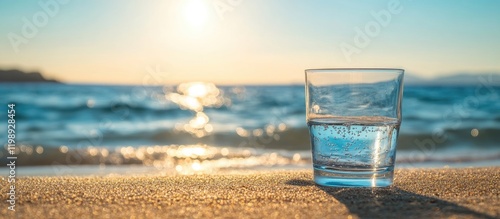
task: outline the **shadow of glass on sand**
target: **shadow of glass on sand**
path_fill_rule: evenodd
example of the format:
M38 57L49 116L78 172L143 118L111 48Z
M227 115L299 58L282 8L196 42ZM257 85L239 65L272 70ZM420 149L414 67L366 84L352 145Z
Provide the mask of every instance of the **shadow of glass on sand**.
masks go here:
M387 188L345 188L325 187L316 185L313 181L301 180L288 180L285 184L297 186L316 186L343 204L349 209L350 213L356 215L360 218L448 218L453 217L464 218L495 218L493 217L456 204L451 202L406 191L394 186Z

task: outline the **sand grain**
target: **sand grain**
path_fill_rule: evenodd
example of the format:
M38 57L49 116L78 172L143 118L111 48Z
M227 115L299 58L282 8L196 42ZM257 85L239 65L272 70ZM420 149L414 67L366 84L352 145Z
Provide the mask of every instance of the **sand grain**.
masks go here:
M279 171L258 174L204 175L157 177L135 177L129 176L101 177L39 177L19 178L17 184L17 200L15 213L7 210L7 203L2 201L0 205L2 217L9 218L199 218L429 218L500 218L500 167L492 168L446 169L401 169L396 172L395 186L385 189L369 189L325 188L316 186L311 182L312 171ZM2 192L0 196L2 200L7 200L6 192ZM5 178L2 182L2 191L6 191L6 183Z

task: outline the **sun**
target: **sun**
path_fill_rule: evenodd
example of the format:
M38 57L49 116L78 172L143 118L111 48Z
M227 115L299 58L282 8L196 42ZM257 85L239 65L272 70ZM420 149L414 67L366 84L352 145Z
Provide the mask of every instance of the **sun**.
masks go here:
M185 0L183 13L184 11L184 16L185 20L190 27L194 29L199 30L203 28L206 24L208 20L209 13L207 5L205 1L203 0Z

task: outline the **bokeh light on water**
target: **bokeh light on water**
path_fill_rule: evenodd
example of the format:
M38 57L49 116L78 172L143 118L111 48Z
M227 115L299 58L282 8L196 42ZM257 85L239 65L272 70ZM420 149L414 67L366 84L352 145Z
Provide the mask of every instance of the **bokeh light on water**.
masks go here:
M270 150L268 151L257 150L250 148L242 148L216 147L204 145L190 145L146 146L136 147L128 146L113 148L96 147L92 146L82 149L69 149L65 145L59 148L55 148L38 146L34 147L26 145L22 145L15 150L19 158L23 165L33 165L29 162L36 162L46 165L52 165L56 163L60 165L98 165L101 167L121 165L140 165L146 167L153 167L162 174L185 174L214 173L222 171L234 171L246 169L261 168L297 168L297 165L305 167L310 161L308 153L302 152L294 152L278 153Z
M178 132L183 132L190 133L193 137L201 138L209 135L214 131L214 127L210 122L210 117L203 111L207 108L219 108L224 107L231 108L232 104L232 98L226 96L223 90L217 87L215 84L207 82L190 82L179 84L172 93L171 87L164 87L166 100L174 103L178 105L180 109L194 112L194 117L188 121L181 123L177 123L174 130ZM287 125L282 121L278 123L272 121L263 127L251 128L250 129L239 126L233 132L243 139L237 146L250 147L263 147L273 141L280 141L279 133L283 132L287 129ZM245 89L240 87L235 87L229 91L234 96L233 99L237 99L241 101L245 101ZM259 109L265 111L270 110L269 114L273 114L269 108ZM279 121L279 118L274 119ZM274 115L277 117L280 115Z
M231 106L231 100L227 98L224 98L223 91L216 87L213 83L201 82L180 83L177 87L177 92L168 93L165 95L166 99L171 101L179 106L182 110L189 110L195 112L195 116L188 122L183 124L178 122L174 128L178 131L183 131L189 133L198 138L204 137L213 131L213 126L209 124L210 118L203 112L206 107L213 108L219 108L223 106Z

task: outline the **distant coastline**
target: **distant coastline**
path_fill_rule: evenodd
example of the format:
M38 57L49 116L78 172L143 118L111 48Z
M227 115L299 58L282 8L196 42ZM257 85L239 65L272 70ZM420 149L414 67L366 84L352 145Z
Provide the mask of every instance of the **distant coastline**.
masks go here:
M0 83L17 82L33 82L54 83L62 83L58 81L53 79L47 79L39 72L25 72L20 70L14 69L10 69L12 70L0 70Z

